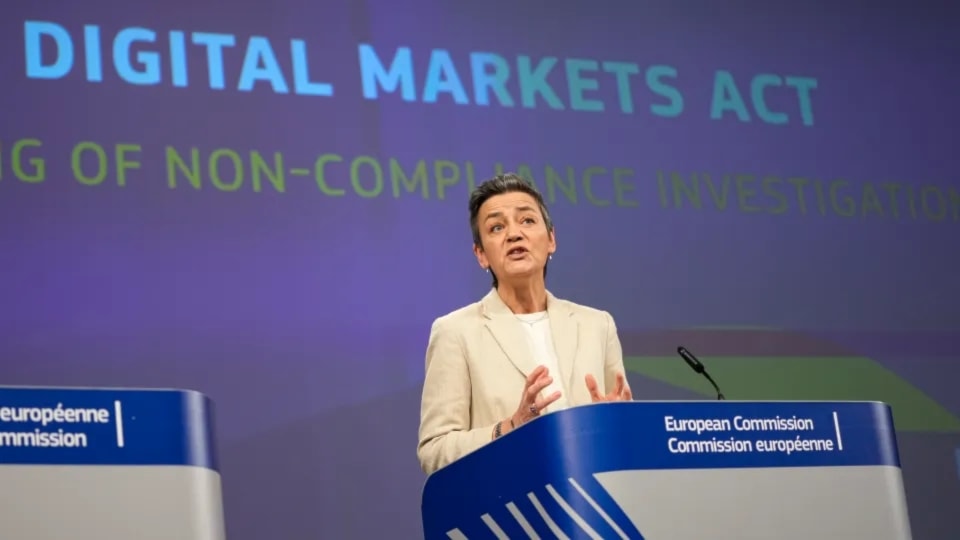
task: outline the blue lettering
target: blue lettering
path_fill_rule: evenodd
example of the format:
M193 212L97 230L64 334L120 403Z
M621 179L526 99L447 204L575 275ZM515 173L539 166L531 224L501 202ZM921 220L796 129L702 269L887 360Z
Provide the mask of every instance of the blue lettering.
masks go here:
M630 75L635 75L639 73L639 68L637 64L621 62L608 61L603 63L602 67L605 72L614 74L616 81L621 112L629 114L634 112L634 108L632 94L629 78Z
M113 44L113 59L115 67L119 76L130 84L150 85L159 83L161 79L159 54L151 51L139 51L135 54L136 62L141 69L136 69L130 59L131 46L137 42L155 43L156 33L144 28L131 27L121 30L116 37Z
M102 57L100 38L100 30L98 26L92 25L86 25L84 29L85 60L86 62L87 80L90 82L100 82L103 80Z
M105 80L105 63L110 64L120 80L133 85L155 85L162 82L166 73L163 63L169 62L170 86L184 88L190 85L188 58L190 44L205 48L209 89L221 90L227 88L225 61L227 49L238 45L236 36L230 34L195 32L188 34L182 30L170 30L168 43L161 43L158 32L148 28L130 27L120 29L111 41L107 41L99 25L83 25L82 36L78 33L76 43L67 27L47 21L24 21L24 48L26 73L29 78L56 79L66 77L74 69L76 48L83 47L82 59L87 82L99 83ZM247 43L236 87L239 91L250 92L261 81L268 83L275 93L290 93L288 76L292 76L294 90L298 95L333 96L333 84L312 80L310 76L306 41L298 39L290 39L290 62L292 73L285 72L268 37L252 36ZM467 94L460 87L459 94L465 99ZM169 45L169 52L163 49L160 45Z
M28 78L47 79L58 79L69 73L73 66L74 54L72 39L65 28L55 23L36 21L25 21L24 26L24 32L26 72ZM55 61L47 66L43 62L43 52L41 39L45 36L52 38L57 47L57 54Z
M590 90L596 90L600 87L597 79L584 77L581 73L583 70L595 72L600 68L598 62L592 60L570 59L565 61L566 69L566 74L569 88L570 100L570 105L573 110L596 112L600 112L604 110L604 105L602 101L591 99L584 98L584 92Z
M281 93L288 93L288 87L269 41L266 37L258 36L253 36L249 39L241 71L238 86L238 90L247 92L252 90L257 81L265 81L270 83L274 92Z
M451 95L455 103L462 105L469 104L467 95L458 75L453 61L448 52L442 49L434 49L431 54L424 89L423 102L432 103L437 101L437 97L440 92L447 92Z
M186 56L185 33L181 31L170 31L170 60L171 78L173 85L179 87L186 87L188 83L187 61Z
M754 108L761 120L770 124L784 124L788 122L788 116L782 112L774 112L769 109L764 98L764 90L770 86L782 86L782 81L779 76L771 74L759 74L754 77L751 82L751 97Z
M207 47L207 62L209 85L211 89L221 90L225 88L223 58L223 47L235 47L235 39L233 35L212 33L194 32L192 35L192 42L197 45L201 45Z
M474 89L474 100L477 105L489 105L488 89L493 91L501 105L507 107L515 106L512 98L506 88L506 83L509 79L510 67L506 60L501 56L491 53L476 52L471 55L472 76ZM493 66L493 73L487 73L486 66Z
M817 88L817 80L813 78L789 76L785 78L786 86L796 88L797 92L801 116L803 125L811 127L814 123L811 100L810 99L810 90Z
M291 41L291 50L294 78L294 92L299 95L328 96L333 96L333 84L310 81L306 44L303 40L295 39Z
M377 85L388 93L396 91L397 87L401 85L401 96L404 101L416 101L416 95L413 76L412 55L410 47L402 47L398 48L391 63L389 70L385 70L374 48L368 44L360 44L358 49L359 55L363 96L367 99L378 99Z
M665 77L673 79L677 78L677 71L674 67L663 65L656 65L648 68L646 72L646 82L649 89L656 94L669 99L669 104L651 104L650 109L653 114L666 117L677 117L683 110L683 98L678 89L663 82L661 79Z
M547 81L548 75L557 62L557 57L544 57L537 65L536 70L531 70L531 60L529 56L523 55L518 57L518 75L521 93L521 101L524 107L535 108L535 95L540 94L550 107L557 110L563 110L563 105Z
M740 95L732 76L728 71L721 70L716 73L715 77L711 109L711 119L716 120L722 118L726 111L733 111L741 122L749 122L750 118L745 105Z

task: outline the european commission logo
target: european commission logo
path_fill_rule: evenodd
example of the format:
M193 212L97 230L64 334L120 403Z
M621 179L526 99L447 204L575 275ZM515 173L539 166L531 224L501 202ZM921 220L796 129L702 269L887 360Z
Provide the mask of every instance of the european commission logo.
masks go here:
M502 540L520 538L549 538L568 539L573 538L643 540L643 536L617 503L593 476L578 480L569 476L563 483L549 484L531 490L522 497L508 501L500 508L480 515L478 519L484 525L464 526L467 531L476 531L475 535L484 538L492 537ZM467 540L471 537L460 528L454 528L447 532L447 537L454 540Z

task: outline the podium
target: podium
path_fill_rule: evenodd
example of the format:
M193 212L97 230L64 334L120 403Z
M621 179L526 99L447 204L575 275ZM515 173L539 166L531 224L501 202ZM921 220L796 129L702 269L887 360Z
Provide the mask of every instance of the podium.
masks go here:
M429 475L422 496L422 519L426 539L563 538L674 540L807 540L811 538L846 540L906 540L912 538L890 406L875 402L839 402L638 401L585 405L544 415Z
M78 538L104 540L223 540L225 536L220 481L212 429L212 403L206 396L192 391L123 389L0 387L0 538L7 540L57 540Z

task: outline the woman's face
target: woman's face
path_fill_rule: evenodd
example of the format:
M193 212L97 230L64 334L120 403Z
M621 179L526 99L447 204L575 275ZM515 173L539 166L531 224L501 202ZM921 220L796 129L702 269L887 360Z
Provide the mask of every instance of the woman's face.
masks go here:
M548 230L536 200L529 194L521 192L511 192L490 197L480 208L477 220L481 240L482 248L475 246L474 251L481 266L490 269L500 282L509 282L534 276L541 276L548 257L557 249L553 232Z

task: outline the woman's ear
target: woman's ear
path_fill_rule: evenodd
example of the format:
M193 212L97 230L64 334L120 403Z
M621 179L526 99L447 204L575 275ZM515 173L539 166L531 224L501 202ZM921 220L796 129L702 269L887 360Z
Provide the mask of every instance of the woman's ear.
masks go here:
M473 251L477 259L478 263L482 269L489 269L489 263L483 250L481 246L474 244L473 247Z

